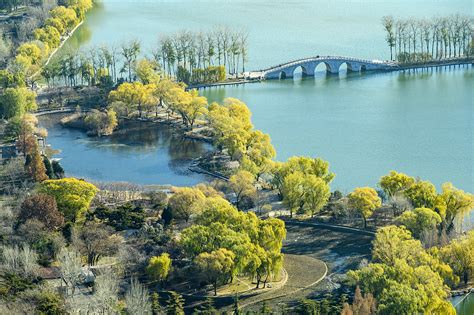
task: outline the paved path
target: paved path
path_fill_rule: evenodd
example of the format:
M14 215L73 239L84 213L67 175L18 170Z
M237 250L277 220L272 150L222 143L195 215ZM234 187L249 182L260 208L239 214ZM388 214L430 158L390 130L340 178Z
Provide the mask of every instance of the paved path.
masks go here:
M293 255L289 254L285 256L284 267L288 274L288 279L285 285L279 288L253 296L244 300L240 305L240 308L243 309L258 303L269 301L286 297L293 297L297 293L316 285L324 279L328 272L328 266L322 261L308 256L300 255Z

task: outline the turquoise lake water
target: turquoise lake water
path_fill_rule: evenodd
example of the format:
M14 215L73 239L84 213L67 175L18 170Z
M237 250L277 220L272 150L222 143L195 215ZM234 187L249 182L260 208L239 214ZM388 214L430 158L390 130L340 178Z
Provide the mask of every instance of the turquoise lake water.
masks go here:
M337 176L331 188L347 192L358 186L375 185L380 177L393 169L433 181L438 187L446 180L467 191L474 192L474 142L473 105L474 69L470 66L403 72L330 76L320 73L314 78L274 81L231 87L209 89L201 92L212 100L220 101L226 97L236 97L246 102L252 111L254 126L270 134L280 161L297 154L327 159ZM472 0L408 1L301 1L297 0L273 1L264 0L242 1L149 1L103 0L88 15L86 21L63 48L72 50L103 45L117 45L132 38L142 41L144 54L149 54L161 36L181 30L208 30L220 24L249 31L249 61L246 69L258 69L300 58L317 55L342 55L373 59L388 59L390 55L384 41L384 33L380 23L382 16L390 14L399 17L429 17L460 13L473 14ZM149 183L184 185L193 184L203 179L186 171L189 160L210 148L194 143L184 145L169 132L157 129L104 139L89 139L77 131L64 131L58 125L51 127L49 143L62 150L63 165L70 174L98 180L105 179ZM473 314L472 297L457 308L460 314Z
M293 155L319 156L329 161L332 169L337 175L332 187L347 192L357 186L375 185L379 177L393 169L433 181L438 186L447 180L468 191L474 191L473 158L473 102L474 70L470 66L408 72L344 75L326 77L322 72L313 78L276 81L206 90L202 92L212 100L221 100L225 97L236 97L245 101L253 112L253 120L256 127L270 134L278 153L277 159L283 160ZM65 49L118 45L129 38L140 39L144 54L149 54L160 36L185 29L208 30L220 24L249 31L249 61L246 69L257 69L307 56L332 54L386 60L389 56L380 22L381 17L388 14L400 17L429 17L457 13L472 13L472 1L225 1L125 1L103 0L88 16L84 24L67 43ZM136 176L129 175L126 166L116 175L124 180L136 180ZM164 179L147 173L140 182L162 182ZM90 155L84 154L81 159L97 158L103 149L96 148ZM157 154L149 159L167 159L166 154ZM102 167L115 168L114 163ZM63 147L63 153L67 154L69 148ZM165 179L173 182L172 176Z

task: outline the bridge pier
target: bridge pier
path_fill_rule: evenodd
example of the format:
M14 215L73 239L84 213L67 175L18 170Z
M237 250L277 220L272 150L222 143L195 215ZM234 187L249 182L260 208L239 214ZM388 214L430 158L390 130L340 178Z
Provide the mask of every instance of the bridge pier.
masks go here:
M303 76L310 77L314 77L315 73L315 69L317 65L313 62L309 62L301 65L301 66L303 70Z
M339 69L343 62L335 61L326 61L325 63L327 68L327 72L330 74L334 74L335 75L339 74Z

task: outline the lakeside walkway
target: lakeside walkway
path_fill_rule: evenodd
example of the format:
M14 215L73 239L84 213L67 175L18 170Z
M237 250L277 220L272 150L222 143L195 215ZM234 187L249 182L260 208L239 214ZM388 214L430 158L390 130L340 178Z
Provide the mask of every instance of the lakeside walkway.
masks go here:
M59 46L53 50L44 64L39 70L32 74L29 78L33 78L40 74L43 68L47 66L55 55L64 45L67 41L84 22L85 21L80 21L68 34L61 39L61 42Z

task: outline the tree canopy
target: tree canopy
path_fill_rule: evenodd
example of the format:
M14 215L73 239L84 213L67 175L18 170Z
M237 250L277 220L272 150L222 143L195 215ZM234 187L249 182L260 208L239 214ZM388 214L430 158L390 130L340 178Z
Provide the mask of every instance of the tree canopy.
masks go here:
M410 232L403 227L388 226L380 229L377 233L373 250L373 263L356 271L350 271L348 275L353 283L359 285L363 292L372 293L378 302L378 313L387 314L399 313L403 314L426 313L455 314L453 306L446 300L448 289L445 282L452 278L452 271L450 267L428 253L423 247L420 241L413 239Z
M36 98L36 94L32 91L24 87L10 88L6 88L0 96L0 102L2 105L0 108L0 116L1 116L7 119L14 117L21 117L26 113L37 109Z
M58 206L59 211L63 213L66 220L74 222L83 218L84 213L88 210L91 202L98 190L94 185L82 180L74 178L63 178L65 179L47 180L41 183L39 190L40 192L54 197Z
M209 257L220 256L226 261L232 258L232 268L226 271L227 277L218 276L220 280L231 281L236 274L246 274L257 279L257 287L261 281L267 281L281 269L283 257L281 253L282 242L286 235L284 223L280 220L272 218L264 220L259 220L253 212L246 213L240 212L227 201L220 197L207 197L202 206L202 213L196 218L196 224L184 230L181 234L180 243L186 255L193 260L200 256L200 264L205 264ZM223 248L227 251L218 251Z
M362 217L364 221L364 228L368 227L367 226L367 218L371 216L374 210L381 207L381 200L374 188L366 187L357 188L352 192L348 195L348 201L349 207L353 209L359 213Z

